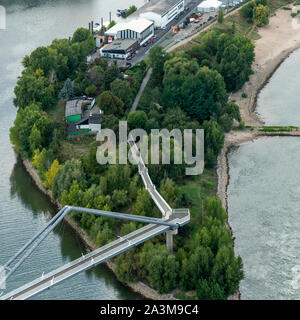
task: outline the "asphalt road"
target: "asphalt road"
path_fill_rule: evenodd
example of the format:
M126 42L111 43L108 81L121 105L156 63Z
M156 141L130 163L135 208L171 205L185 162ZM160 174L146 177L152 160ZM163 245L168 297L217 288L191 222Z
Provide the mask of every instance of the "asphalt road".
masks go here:
M146 58L149 53L150 49L156 45L165 35L171 31L172 26L174 26L178 25L184 21L193 11L196 8L200 1L192 0L186 0L185 7L190 9L189 10L185 10L179 17L178 19L174 19L167 25L165 29L157 29L155 30L155 34L156 38L155 38L153 43L145 47L141 46L135 53L137 54L130 61L118 59L109 59L111 64L115 61L119 66L126 66L126 63L129 62L133 65Z

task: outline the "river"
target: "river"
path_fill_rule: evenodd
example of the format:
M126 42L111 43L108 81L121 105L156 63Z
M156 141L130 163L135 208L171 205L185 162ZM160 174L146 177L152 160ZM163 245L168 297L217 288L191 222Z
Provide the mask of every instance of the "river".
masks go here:
M232 228L235 239L235 252L242 257L244 264L245 278L240 285L241 299L300 299L300 263L299 259L300 247L300 187L299 183L300 173L299 161L300 157L300 139L296 137L264 137L251 142L247 142L232 150L228 155L230 181L228 187L228 202L229 222ZM300 76L300 50L297 50L286 59L274 74L268 83L259 94L257 111L267 125L300 125L299 84Z
M23 167L21 162L13 151L9 139L9 129L12 125L16 115L16 109L13 105L13 91L18 76L22 70L21 62L23 57L39 46L50 44L54 38L70 37L77 27L88 26L88 22L92 20L100 23L102 16L105 22L109 20L109 10L115 19L116 8L122 9L134 4L141 7L145 0L25 0L0 1L0 5L6 6L7 16L7 30L0 30L0 246L0 264L4 264L19 248L49 221L56 211L49 201L37 188ZM6 292L30 281L78 257L87 250L75 233L63 222L55 230L27 260L8 281ZM142 298L119 283L111 272L104 266L99 266L80 274L34 297L34 299L139 299Z

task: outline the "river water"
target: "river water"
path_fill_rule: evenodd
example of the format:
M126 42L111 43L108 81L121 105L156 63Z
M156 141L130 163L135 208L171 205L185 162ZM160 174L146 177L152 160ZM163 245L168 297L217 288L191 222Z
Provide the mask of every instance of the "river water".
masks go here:
M13 105L13 88L22 69L21 62L24 55L29 53L38 46L50 44L54 38L70 37L77 27L87 26L89 21L93 20L100 23L102 16L105 22L109 20L109 10L115 19L116 8L122 9L134 4L141 7L145 0L24 0L10 0L0 1L0 5L5 5L7 13L7 30L0 30L0 248L0 264L4 264L21 246L46 224L56 211L49 201L37 188L12 150L9 140L9 129L12 125L16 115L16 109ZM19 286L80 256L86 249L71 229L63 222L56 229L27 260L8 281L6 293ZM34 297L36 299L141 299L139 295L133 293L119 283L111 272L105 267L101 265L78 275Z
M251 142L244 143L230 152L228 156L230 180L228 188L228 203L229 221L235 237L235 253L241 255L244 263L245 279L240 283L241 299L300 299L300 186L299 182L300 174L300 137L264 137ZM267 125L300 125L299 85L300 81L300 49L285 60L259 95L258 104L258 112Z

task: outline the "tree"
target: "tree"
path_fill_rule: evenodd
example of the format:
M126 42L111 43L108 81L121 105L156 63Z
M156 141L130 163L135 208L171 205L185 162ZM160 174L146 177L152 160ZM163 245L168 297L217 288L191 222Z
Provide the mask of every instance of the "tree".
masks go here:
M89 38L90 32L88 29L84 28L78 28L74 33L72 39L72 41L73 43L86 41Z
M227 214L225 210L222 206L220 199L216 197L207 197L205 200L205 209L206 215L210 217L215 218L220 221L223 224L227 218Z
M223 289L222 289L218 283L214 282L211 280L203 279L199 279L197 286L197 298L200 300L225 300L226 296Z
M164 77L164 83L163 100L166 106L173 108L177 106L181 108L191 117L198 120L199 122L210 119L211 116L219 116L222 108L226 103L228 98L223 77L215 70L211 70L206 67L202 67L195 76L172 75Z
M241 16L245 18L249 23L253 23L253 13L256 6L256 5L255 1L252 1L242 7L240 11Z
M62 99L66 101L73 97L74 96L74 92L73 88L72 81L68 78L65 82L63 87L58 96L61 100Z
M88 76L90 80L91 80L94 85L98 86L98 87L102 85L104 77L104 71L102 67L97 65L93 67L88 71Z
M92 84L93 85L88 86L85 90L85 94L88 96L93 97L95 97L97 93L97 88L96 86Z
M230 246L222 246L219 250L216 256L215 262L212 273L212 276L217 283L223 288L226 295L233 294L237 288L239 283L243 278L243 269L242 271L243 266L242 261L240 257L235 258L233 248Z
M112 195L112 209L115 209L122 208L128 204L129 200L128 195L126 190L114 190L113 194Z
M152 216L153 204L153 202L149 193L146 189L140 189L137 194L137 197L136 202L131 213L143 216Z
M159 293L165 293L169 292L174 289L175 290L178 271L179 266L177 261L175 260L175 256L171 255L168 249L164 246L157 246L153 251L151 259L147 267L149 273L149 277L150 283L154 288L158 290Z
M34 74L29 74L25 73L20 77L14 90L15 95L14 102L15 106L20 108L24 108L32 104L36 104L45 110L49 109L52 105L54 101L54 90L52 86L48 84L47 79L43 76L43 72L40 70Z
M56 199L60 196L61 196L64 190L70 191L69 190L73 182L73 180L77 180L81 185L85 185L86 181L85 178L85 174L82 168L82 165L80 161L75 159L73 159L65 162L65 163L59 170L57 174L54 178L52 182L52 193L54 198Z
M42 137L40 132L37 128L35 123L32 128L31 133L29 137L30 149L33 154L35 150L40 150L42 145Z
M33 51L29 57L23 60L23 63L26 68L30 68L32 73L34 73L37 69L43 70L43 74L47 77L52 70L56 71L57 65L57 50L46 47L39 47Z
M47 189L51 189L52 188L52 184L53 180L57 174L59 170L62 166L59 164L58 160L55 159L52 163L50 168L45 174L45 181L44 185Z
M132 104L133 100L133 92L131 87L128 81L122 80L118 78L112 82L110 86L111 92L123 102L126 107L128 107Z
M110 90L110 86L113 81L118 78L121 78L121 75L119 67L115 64L112 64L110 67L105 70L104 75L103 83L105 91L106 90Z
M148 119L146 113L143 111L136 111L130 113L128 119L128 126L130 130L137 128L138 129L144 129L147 121Z
M199 69L199 66L196 59L189 59L184 56L176 56L171 59L167 60L164 65L164 69L165 77L172 75L181 75L186 76L191 75L195 75Z
M34 154L32 162L36 169L37 167L39 174L39 175L42 180L45 180L45 174L49 169L53 160L53 150L49 149L50 150L46 150L45 147L41 152L37 149Z
M30 157L32 154L31 142L33 148L34 146L41 147L47 147L51 140L52 132L53 128L52 124L50 120L45 113L40 110L39 106L33 104L23 109L19 109L13 127L10 128L10 139L14 147L15 151L20 153L24 157ZM35 129L32 128L35 126Z
M99 107L104 113L105 114L111 114L119 116L123 115L123 113L124 103L117 97L112 94L111 91L104 91L98 96L97 101Z
M217 19L218 23L221 23L219 24L223 23L224 19L224 13L222 9L221 8L218 12L218 16Z
M232 124L232 120L228 114L226 113L222 115L219 120L219 123L225 132L229 132L231 130Z
M166 180L162 181L159 191L162 196L172 208L177 206L180 199L179 194L178 196L178 191L175 186L175 184L171 179L167 178Z
M218 124L215 120L211 120L209 121L204 121L203 125L205 136L205 153L206 151L205 157L206 163L209 167L213 165L214 165L216 157L217 157L223 146L224 140L224 134L222 130Z
M235 91L241 88L246 81L248 81L249 77L252 72L251 66L254 60L254 46L250 39L240 36L236 36L231 39L227 38L224 39L222 47L219 43L218 52L218 56L220 63L218 68L225 81L227 90L231 91Z
M235 102L232 101L227 104L225 109L226 111L226 112L232 120L234 119L240 122L241 121L241 117L239 107Z
M269 24L269 19L270 11L268 7L260 4L255 8L253 16L253 23L259 27Z
M149 57L149 64L153 71L152 72L152 76L156 85L161 85L162 83L164 71L164 64L168 57L167 53L163 50L163 48L159 46L155 46L150 50Z

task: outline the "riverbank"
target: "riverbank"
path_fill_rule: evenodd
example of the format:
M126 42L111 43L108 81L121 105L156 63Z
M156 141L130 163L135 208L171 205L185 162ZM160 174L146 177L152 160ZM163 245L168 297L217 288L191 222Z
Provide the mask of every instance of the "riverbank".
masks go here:
M291 10L278 9L273 17L271 17L269 25L259 29L260 39L255 41L255 60L253 64L253 74L248 82L238 91L231 96L231 100L235 100L238 105L239 105L242 119L247 126L259 126L264 125L255 112L257 97L260 91L266 84L271 77L284 60L294 51L300 47L300 35L299 31L293 28L293 19L290 14ZM218 158L217 170L218 182L217 193L221 200L223 207L227 209L227 186L229 182L227 155L231 148L247 141L250 141L260 136L275 135L298 135L294 132L268 133L254 130L252 131L232 131L225 135L225 140L223 148ZM246 94L248 98L242 98L242 93Z
M121 283L133 291L141 295L147 299L156 300L177 300L173 294L160 294L155 290L144 283L140 281L135 283L133 282ZM52 197L51 191L45 189L36 169L33 166L31 162L27 159L22 159L23 164L26 170L29 174L37 186L44 194L48 196L50 200L60 210L62 206L58 201L54 201ZM76 232L85 244L90 250L95 250L98 248L93 241L91 241L85 231L76 225L76 224L70 217L66 216L64 219L73 230L75 232ZM105 264L114 274L115 272L115 267L114 263L110 261L106 261Z
M259 39L255 41L255 60L253 64L253 73L250 77L249 81L244 85L242 89L231 95L230 99L236 101L240 108L241 117L247 126L261 126L263 123L255 112L257 97L262 88L263 88L284 60L293 52L300 47L300 35L299 30L292 26L295 18L291 18L291 10L284 10L280 7L270 19L270 24L259 29ZM247 98L242 97L242 93L246 94ZM290 4L288 7L293 8Z
M269 25L259 29L259 39L255 41L255 60L253 64L253 73L250 77L249 81L244 85L242 89L231 95L230 100L235 100L239 106L242 119L246 126L258 127L263 125L263 123L255 111L257 99L259 93L282 63L290 54L300 47L300 34L292 25L293 19L290 14L291 10L278 9L275 14L270 19ZM253 141L258 138L264 136L300 136L299 130L290 132L265 132L261 131L257 128L251 130L231 131L225 135L224 145L218 158L217 165L217 175L218 179L217 194L228 214L227 189L230 180L228 160L228 154L230 150L247 141ZM241 297L239 290L236 294L240 300ZM241 97L243 93L247 97L245 98ZM228 227L232 230L231 226L227 223Z

